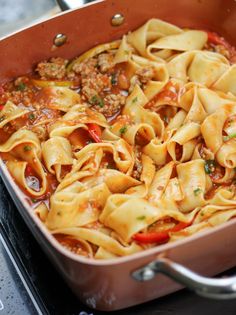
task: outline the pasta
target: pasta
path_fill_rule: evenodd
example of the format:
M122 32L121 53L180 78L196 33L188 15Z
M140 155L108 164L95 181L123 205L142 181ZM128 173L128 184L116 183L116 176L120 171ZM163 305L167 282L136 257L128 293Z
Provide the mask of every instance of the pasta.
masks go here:
M126 35L120 40L100 45L69 61L59 57L38 63L33 73L18 78L0 87L0 154L10 173L28 200L32 209L62 246L77 254L96 259L109 259L132 254L164 243L178 240L233 219L236 215L236 80L235 49L217 34L201 30L183 29L158 19L151 19L138 29Z

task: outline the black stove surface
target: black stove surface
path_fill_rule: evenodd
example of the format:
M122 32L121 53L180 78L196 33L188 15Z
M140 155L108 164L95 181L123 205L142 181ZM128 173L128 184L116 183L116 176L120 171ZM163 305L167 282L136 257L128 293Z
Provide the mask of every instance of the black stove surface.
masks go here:
M35 315L39 314L52 315L100 315L106 313L92 310L88 308L78 301L49 261L24 223L1 180L0 181L0 289L0 315ZM183 290L173 294L138 306L123 310L113 312L114 315L197 315L215 315L222 314L227 315L236 314L236 300L222 301L209 300L197 296L187 290ZM236 268L229 271L224 275L236 274Z

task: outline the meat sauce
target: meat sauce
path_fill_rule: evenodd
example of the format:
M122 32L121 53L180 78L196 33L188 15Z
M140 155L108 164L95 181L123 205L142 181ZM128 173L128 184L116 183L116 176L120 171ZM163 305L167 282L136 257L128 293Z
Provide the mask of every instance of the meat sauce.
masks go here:
M20 107L28 109L30 112L8 123L0 131L0 143L5 143L15 131L22 127L34 131L42 141L48 139L48 126L62 117L63 113L50 107L52 97L51 86L57 86L68 87L77 92L81 95L81 102L87 103L92 110L102 113L110 124L116 123L118 131L132 123L127 117L120 115L127 96L131 91L132 87L130 74L126 64L113 65L109 53L85 61L76 67L73 62L59 58L55 58L39 63L34 72L30 75L21 77L0 87L0 112L8 100ZM159 113L166 126L179 109L178 104L180 96L185 92L178 85L171 81L146 104L145 108ZM71 133L68 138L75 152L91 142L99 142L99 137L94 137L94 132L100 135L99 127L91 126L88 130L78 129ZM214 33L208 32L208 42L205 49L221 53L229 59L232 64L236 62L236 50L222 38ZM36 198L32 196L21 186L22 192L29 201L33 208L41 202L49 203L49 199L59 184L55 176L45 169L47 181L47 188L45 194ZM63 235L56 235L57 240L64 246L73 252L89 256L88 250L85 245L79 241ZM40 191L41 182L33 168L28 164L25 173L26 184L33 190ZM224 176L222 168L217 164L209 175L214 183L212 189L207 192L206 199L211 198L219 186L215 182ZM142 73L137 73L137 83L142 85L152 79L152 72L150 68ZM103 167L116 168L116 165L111 154L106 154L103 158L102 163ZM140 156L136 154L135 168L133 176L139 179L141 172ZM140 151L147 142L144 135L137 134L136 138ZM2 161L7 161L18 158L13 154L1 153ZM71 171L71 166L62 166L62 178ZM182 155L182 147L176 144L176 158L180 159ZM165 221L163 226L170 228L177 222ZM159 105L171 105L171 108L164 108ZM155 230L158 226L154 226L150 229ZM164 223L159 221L159 225ZM151 76L146 78L147 74Z

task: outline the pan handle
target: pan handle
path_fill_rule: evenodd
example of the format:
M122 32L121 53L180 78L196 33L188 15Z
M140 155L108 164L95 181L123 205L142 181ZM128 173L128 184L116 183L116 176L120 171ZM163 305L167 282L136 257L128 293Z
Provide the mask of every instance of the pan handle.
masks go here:
M90 2L94 0L56 0L58 5L62 11L65 11L70 9L74 9L85 4Z
M161 258L141 268L136 270L131 274L134 279L138 281L147 281L153 279L157 273L162 273L192 290L199 295L209 298L216 299L231 299L236 298L236 276L225 278L218 279L214 278L203 277L187 268L166 258Z

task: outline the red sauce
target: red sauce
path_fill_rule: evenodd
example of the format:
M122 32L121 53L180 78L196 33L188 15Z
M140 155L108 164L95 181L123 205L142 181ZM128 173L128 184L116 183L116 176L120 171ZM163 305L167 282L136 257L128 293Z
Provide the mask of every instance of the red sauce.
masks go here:
M90 257L91 255L88 251L85 245L85 244L80 241L65 235L61 234L59 234L54 235L54 236L61 245L72 252L86 257Z
M159 102L160 102L164 104L166 103L169 104L177 105L178 101L178 97L179 93L180 90L178 85L173 83L172 81L171 81L167 83L164 88L153 97L145 106L145 108L153 109L151 108L155 107L155 104Z

